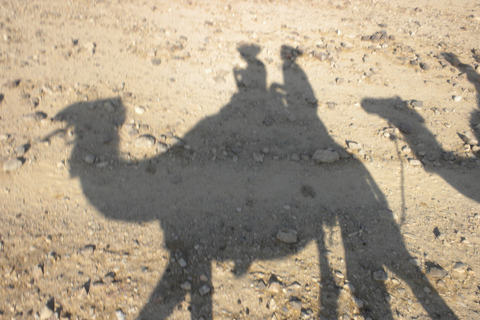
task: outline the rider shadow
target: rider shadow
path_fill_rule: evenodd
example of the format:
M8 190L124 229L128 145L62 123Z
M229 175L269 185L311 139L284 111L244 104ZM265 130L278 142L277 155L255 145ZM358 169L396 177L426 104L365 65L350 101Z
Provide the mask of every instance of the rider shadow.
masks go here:
M329 319L337 319L340 287L335 281L329 262L323 255L327 248L323 227L340 226L345 251L346 277L355 290L355 297L363 302L355 312L378 319L393 319L390 306L385 298L385 266L410 288L431 318L457 318L418 268L407 262L412 258L405 247L402 237L384 196L362 163L349 156L342 146L335 143L319 118L314 92L303 70L295 61L298 51L287 46L282 47L284 85L275 84L267 92L265 65L256 57L260 50L257 45L244 45L238 49L248 65L244 70L233 69L239 90L220 112L201 121L181 139L177 139L166 151L152 158L130 164L120 152L120 135L125 119L125 110L119 98L72 104L58 114L56 119L64 121L74 130L74 145L69 163L71 176L79 179L86 197L106 218L137 223L155 220L160 223L165 243L170 253L170 262L150 298L139 315L139 319L167 319L178 304L185 300L187 293L179 285L188 280L191 284L191 319L212 319L212 262L233 261L235 275L245 277L253 261L284 258L294 254L313 241L317 244L322 288L320 295L321 315ZM319 149L338 156L338 161L315 164L311 156ZM297 231L298 241L284 244L276 239L277 232L284 229ZM97 156L94 164L85 164L86 154ZM425 286L431 290L428 294L424 291Z

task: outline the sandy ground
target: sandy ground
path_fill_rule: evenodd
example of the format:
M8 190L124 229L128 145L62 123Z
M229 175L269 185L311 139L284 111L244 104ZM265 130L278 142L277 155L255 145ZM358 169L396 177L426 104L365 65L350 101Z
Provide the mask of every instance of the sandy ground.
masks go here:
M480 5L474 1L296 1L54 1L0 1L0 176L0 319L480 319L479 244L480 202L480 109Z

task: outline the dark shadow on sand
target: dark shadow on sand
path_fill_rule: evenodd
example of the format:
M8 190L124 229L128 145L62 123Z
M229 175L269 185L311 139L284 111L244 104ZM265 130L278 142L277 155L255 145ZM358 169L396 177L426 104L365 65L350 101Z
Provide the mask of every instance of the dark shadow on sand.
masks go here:
M267 91L265 66L257 57L259 46L247 45L238 49L248 65L244 70L233 70L239 90L220 112L201 121L177 143L158 156L131 165L120 155L118 130L125 122L125 110L120 99L110 99L70 105L56 116L74 130L74 146L69 163L71 176L80 179L85 196L107 218L133 222L158 221L164 232L165 242L172 258L182 258L187 262L188 276L176 261L170 263L138 318L145 319L166 319L187 294L179 287L188 277L192 276L191 319L212 319L212 292L200 295L200 287L212 289L212 261L235 261L235 275L244 275L253 261L288 257L312 241L318 245L322 286L320 294L321 315L329 319L339 318L337 301L340 289L335 282L329 262L322 254L326 249L323 227L340 225L345 250L346 278L355 289L355 297L364 301L361 313L374 319L393 319L392 311L385 299L386 290L384 281L374 280L372 273L388 269L408 285L432 319L457 319L420 270L407 262L412 258L405 247L402 237L384 196L362 163L348 156L343 147L336 144L319 118L314 92L304 72L295 61L298 51L287 46L282 47L284 83L274 85ZM313 164L312 156L319 148L340 154L340 159L332 163ZM293 244L280 243L275 237L279 229L292 229L298 232L299 241ZM108 162L112 170L85 164L85 154L93 154ZM110 113L102 106L107 102L116 110ZM292 154L299 155L304 160L292 161ZM203 273L209 279L204 283L198 278ZM283 204L289 204L292 210L284 212ZM425 286L431 290L428 295L424 290Z

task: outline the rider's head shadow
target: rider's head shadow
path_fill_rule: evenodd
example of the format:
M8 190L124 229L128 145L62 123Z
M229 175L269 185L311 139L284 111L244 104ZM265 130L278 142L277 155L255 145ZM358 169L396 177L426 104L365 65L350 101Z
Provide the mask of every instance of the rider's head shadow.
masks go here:
M234 68L234 74L237 86L239 90L244 89L250 90L254 88L262 91L266 91L266 70L265 66L262 61L257 58L261 50L260 46L253 44L244 44L239 45L237 49L241 56L243 60L247 63L247 67L243 69Z

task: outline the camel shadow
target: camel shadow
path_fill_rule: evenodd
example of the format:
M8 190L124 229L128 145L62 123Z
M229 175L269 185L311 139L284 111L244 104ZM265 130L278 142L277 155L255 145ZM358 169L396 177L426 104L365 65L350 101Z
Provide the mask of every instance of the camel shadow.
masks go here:
M303 249L310 242L315 242L321 257L326 248L326 240L322 230L325 226L340 226L345 254L346 278L354 288L359 313L378 319L393 319L391 308L385 298L386 267L409 286L431 318L442 317L452 319L457 318L418 268L408 263L410 256L384 196L365 167L334 142L319 117L314 92L303 69L294 61L299 52L288 46L282 46L284 84L275 84L267 91L265 65L257 58L259 46L245 45L238 49L248 65L244 70L233 69L238 90L220 112L201 121L181 139L167 135L156 143L161 151L156 157L131 162L120 151L120 134L125 128L125 109L120 98L77 103L67 107L57 115L56 119L66 122L68 131L73 129L73 148L69 162L70 175L80 180L85 196L106 218L137 223L158 220L171 257L170 262L150 298L139 315L139 319L166 319L187 294L182 284L188 280L191 287L191 319L212 319L212 261L233 261L235 265L233 272L239 276L245 275L254 261L285 258ZM319 262L321 283L325 284L320 294L321 315L329 319L337 319L340 288L335 281L328 259L322 257ZM278 237L279 230L289 235L288 240Z
M413 159L420 160L425 171L434 173L440 176L454 188L465 196L480 203L480 187L478 183L480 176L480 172L476 158L473 153L465 150L459 151L454 151L444 150L432 133L425 125L425 120L417 111L406 105L408 104L399 97L385 99L369 98L363 99L361 103L362 108L368 113L375 114L387 120L391 126L397 129L397 133L390 136L391 139L404 141L411 151L403 154L409 160ZM460 144L462 136L465 140L465 135L461 133L457 133Z

